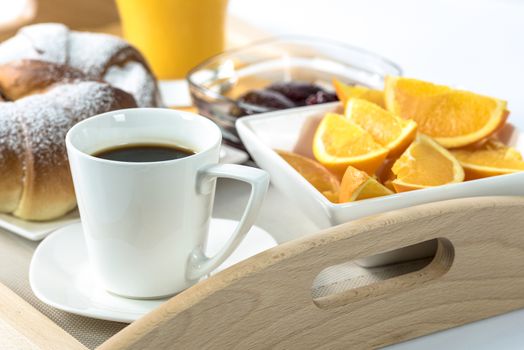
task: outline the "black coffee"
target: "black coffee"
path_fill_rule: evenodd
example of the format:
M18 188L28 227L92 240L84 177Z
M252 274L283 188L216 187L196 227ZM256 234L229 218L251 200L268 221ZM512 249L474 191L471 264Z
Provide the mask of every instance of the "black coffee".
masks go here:
M170 160L182 158L195 154L194 151L181 147L173 145L143 143L145 144L127 144L104 149L93 154L93 156L103 159L126 162L154 162Z

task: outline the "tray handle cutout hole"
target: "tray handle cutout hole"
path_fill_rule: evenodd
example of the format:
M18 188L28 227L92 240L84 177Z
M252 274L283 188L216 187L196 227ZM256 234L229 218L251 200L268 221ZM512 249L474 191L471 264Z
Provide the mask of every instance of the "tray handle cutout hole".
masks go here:
M332 266L323 269L314 279L311 291L314 304L321 309L327 309L341 306L362 300L397 294L405 290L410 290L443 276L451 268L454 258L454 249L452 243L447 238L437 238L409 246ZM411 254L414 258L409 260L410 253L419 252L419 256ZM425 249L425 253L420 254L421 249Z

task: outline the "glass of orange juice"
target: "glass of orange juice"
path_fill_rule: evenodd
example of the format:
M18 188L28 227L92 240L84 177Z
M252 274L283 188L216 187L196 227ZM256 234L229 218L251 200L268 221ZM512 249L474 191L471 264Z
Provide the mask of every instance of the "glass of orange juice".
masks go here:
M225 43L225 22L228 0L116 0L120 15L124 35L127 40L141 51L148 61L157 77L161 79L176 79L183 78L191 68L208 57L223 51Z

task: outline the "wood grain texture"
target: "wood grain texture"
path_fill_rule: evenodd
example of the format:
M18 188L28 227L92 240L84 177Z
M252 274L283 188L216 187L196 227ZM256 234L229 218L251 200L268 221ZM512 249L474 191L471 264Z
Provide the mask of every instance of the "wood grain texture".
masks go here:
M103 344L98 350L194 349L371 349L398 342L524 307L524 209L524 197L486 197L453 200L418 206L366 218L332 228L311 236L278 246L232 267L174 297L157 309L129 326ZM326 267L434 238L442 238L435 260L421 270L373 285L358 296L353 289L337 295L325 305L317 300L318 307L311 298L311 286L316 275Z
M70 335L27 303L4 285L0 283L0 349L5 350L82 350L87 349Z

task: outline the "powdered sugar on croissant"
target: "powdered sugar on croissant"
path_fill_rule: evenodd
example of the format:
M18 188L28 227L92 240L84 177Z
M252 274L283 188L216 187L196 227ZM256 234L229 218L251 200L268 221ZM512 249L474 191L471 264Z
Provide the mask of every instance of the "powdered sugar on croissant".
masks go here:
M67 131L77 122L94 115L117 109L140 106L152 107L161 105L156 81L142 55L122 39L108 35L72 31L62 24L38 24L23 28L12 38L0 44L0 175L0 212L9 213L27 220L49 220L65 214L76 206L76 201L64 142Z
M112 85L132 94L139 107L153 107L162 105L157 86L156 81L142 55L125 41L117 37L105 34L73 31L61 24L48 23L32 25L22 28L15 36L0 44L0 64L22 59L33 59L61 64L76 68L92 78L105 81Z
M0 212L7 212L24 219L35 220L49 220L63 215L77 206L64 143L66 132L76 123L88 117L112 110L137 106L132 96L103 82L89 81L72 81L65 83L59 83L52 85L43 93L32 94L12 102L0 102L0 187Z

